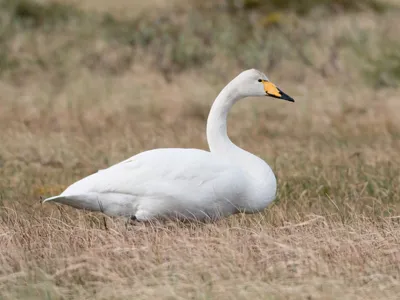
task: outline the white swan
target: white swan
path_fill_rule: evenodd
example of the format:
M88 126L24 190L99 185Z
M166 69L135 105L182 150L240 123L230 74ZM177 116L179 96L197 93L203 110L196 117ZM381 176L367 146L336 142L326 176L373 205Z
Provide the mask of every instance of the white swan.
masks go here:
M74 183L58 196L47 198L43 202L52 201L68 205L76 208L102 212L107 215L129 217L141 221L146 221L156 218L172 218L204 220L209 219L213 220L240 212L252 213L262 211L276 198L276 178L268 164L258 157L234 145L227 135L227 116L232 105L240 99L250 96L270 96L294 102L292 98L284 93L272 83L268 79L262 72L253 69L242 72L227 85L220 93L213 104L207 122L207 136L210 152L197 149L167 148L146 151L82 179Z

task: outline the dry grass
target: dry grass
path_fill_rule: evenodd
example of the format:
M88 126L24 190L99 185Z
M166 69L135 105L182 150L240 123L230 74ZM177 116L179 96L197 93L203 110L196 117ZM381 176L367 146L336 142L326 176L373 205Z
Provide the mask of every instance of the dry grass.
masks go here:
M173 6L164 1L147 1L142 10L152 9L152 16L175 12L179 17L165 20L150 44L142 43L143 35L135 35L135 45L130 45L121 29L126 24L149 24L113 20L105 25L95 16L75 16L49 29L45 15L38 27L15 21L1 36L0 62L4 62L0 87L0 299L364 299L397 299L400 292L400 185L399 155L400 145L399 92L396 62L399 56L391 56L385 61L386 53L396 53L398 11L377 15L368 11L355 14L316 15L309 20L291 16L287 25L258 23L251 24L252 38L232 49L232 41L239 44L242 33L223 12L212 33L206 28L213 28L201 21L204 13L188 12L184 1L175 1ZM40 197L53 195L80 178L141 151L158 147L194 147L206 149L205 123L209 107L219 90L239 71L251 67L260 68L285 91L297 100L294 104L268 99L252 99L235 105L229 121L229 134L237 144L267 160L279 179L279 198L263 214L234 216L213 224L186 224L174 223L138 225L126 228L123 220L107 218L105 227L102 215L82 212L56 205L40 205ZM86 0L78 4L88 10L108 10L109 3ZM192 25L183 29L186 40L180 44L175 30L187 21L190 14ZM206 53L192 56L192 50L204 46L207 31L212 41ZM185 54L186 60L175 60L171 48ZM135 7L135 2L116 1L122 6ZM158 34L166 44L157 43ZM116 39L110 38L110 32L118 35Z

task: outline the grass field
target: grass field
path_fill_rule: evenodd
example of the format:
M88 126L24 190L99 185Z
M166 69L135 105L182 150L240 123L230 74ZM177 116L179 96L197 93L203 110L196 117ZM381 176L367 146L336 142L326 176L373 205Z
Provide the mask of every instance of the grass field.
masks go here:
M137 0L27 1L0 0L0 299L329 299L398 299L400 292L400 98L400 42L398 38L399 1L256 1L233 1ZM206 149L205 124L210 106L221 88L242 70L253 67L264 71L270 79L296 100L294 104L274 99L249 99L235 105L229 120L229 135L236 144L266 160L272 167L278 179L278 198L264 213L251 215L238 215L210 224L141 224L125 228L124 221L53 204L41 205L40 198L57 194L74 181L142 151L159 147L188 147Z

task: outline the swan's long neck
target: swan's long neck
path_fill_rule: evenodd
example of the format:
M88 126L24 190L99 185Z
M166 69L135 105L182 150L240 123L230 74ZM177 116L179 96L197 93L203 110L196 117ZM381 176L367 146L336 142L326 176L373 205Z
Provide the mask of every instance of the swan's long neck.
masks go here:
M231 152L233 148L239 148L232 143L228 136L227 131L227 120L228 114L233 105L241 98L234 87L234 84L231 82L222 90L215 100L212 106L208 117L207 124L207 140L209 145L210 151L216 154L225 155Z
M227 132L227 119L229 111L236 102L242 98L236 87L240 82L238 83L233 80L220 92L213 104L210 111L207 122L207 138L209 146L211 152L217 155L228 159L233 163L239 166L255 179L256 182L264 183L269 180L275 181L275 177L270 168L265 162L258 157L236 146L229 138ZM270 178L272 173L273 179Z

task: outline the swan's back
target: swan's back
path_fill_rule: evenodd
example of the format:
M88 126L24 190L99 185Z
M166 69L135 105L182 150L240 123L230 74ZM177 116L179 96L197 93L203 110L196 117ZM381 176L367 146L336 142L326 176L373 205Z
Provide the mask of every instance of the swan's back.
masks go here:
M116 190L122 193L130 193L132 185L138 187L151 182L158 182L172 180L182 180L209 181L219 173L228 170L235 168L229 161L219 158L207 151L196 149L170 148L161 148L143 152L110 167L99 171L73 184L67 189L63 193L89 192L102 190L104 192L110 192Z

